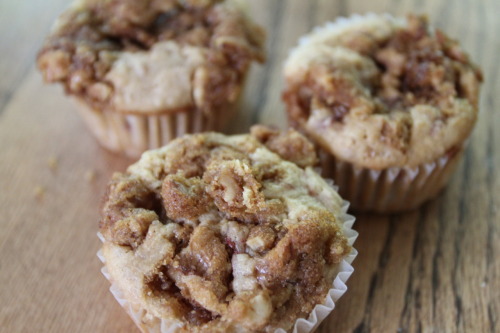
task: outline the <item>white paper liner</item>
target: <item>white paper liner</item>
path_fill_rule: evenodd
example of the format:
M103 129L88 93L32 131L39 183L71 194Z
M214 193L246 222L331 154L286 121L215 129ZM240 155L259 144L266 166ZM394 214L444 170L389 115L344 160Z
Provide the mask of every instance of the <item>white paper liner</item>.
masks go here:
M465 148L461 147L454 152L441 157L434 161L413 168L407 167L396 167L380 170L374 170L366 168L358 167L348 162L342 161L325 152L321 153L323 176L334 179L339 188L340 195L351 203L354 210L363 211L369 211L383 213L400 212L414 209L437 195L447 183L455 170Z
M355 221L354 216L347 214L349 202L344 200L341 211L341 215L343 230L345 235L351 248L351 252L342 260L338 267L338 272L332 284L332 288L327 293L324 303L316 305L306 320L304 317L299 319L295 322L292 333L309 333L315 330L321 323L331 312L335 307L335 303L348 289L346 283L354 270L351 264L359 252L352 246L359 234L352 227ZM112 279L105 265L106 261L101 249L97 252L97 256L104 265L101 270L102 273L111 284L110 290L117 301L125 310L143 333L173 333L184 326L181 322L173 323L166 320L156 318L152 318L145 324L144 320L147 316L146 311L136 307L127 300ZM106 242L103 236L99 231L97 235L101 242ZM285 333L285 329L277 329L274 333ZM330 180L329 184L334 184Z
M92 108L82 100L74 98L78 103L78 109L87 126L103 147L115 152L124 153L129 157L137 158L146 150L159 148L167 144L172 140L182 135L209 131L222 131L230 115L234 113L239 101L229 104L226 108L221 107L215 112L207 114L196 108L184 111L174 112L168 110L152 114L128 114L113 110L97 110Z

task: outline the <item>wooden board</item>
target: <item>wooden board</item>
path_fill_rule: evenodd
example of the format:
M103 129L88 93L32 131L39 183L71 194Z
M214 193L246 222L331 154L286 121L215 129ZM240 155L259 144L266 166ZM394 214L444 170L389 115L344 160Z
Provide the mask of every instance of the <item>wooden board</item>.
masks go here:
M355 245L360 253L354 264L355 272L348 284L349 290L320 328L318 332L500 332L499 314L500 308L500 176L500 129L499 65L500 39L496 36L500 28L500 2L496 0L381 0L377 1L317 0L251 0L250 7L257 20L268 28L268 62L263 66L253 68L245 94L245 102L231 132L243 132L255 121L284 127L285 121L280 95L282 88L282 62L298 37L316 25L350 13L385 12L400 15L410 12L428 13L432 22L452 36L457 37L484 71L486 79L482 92L480 117L464 159L448 187L437 199L410 213L390 216L358 215L356 225L360 235ZM68 2L63 0L29 1L3 0L0 6L0 198L0 332L137 332L136 328L108 291L108 283L99 272L101 265L95 254L100 245L96 236L101 196L112 172L124 170L131 161L107 152L98 146L59 87L45 86L33 66L34 55L51 22Z

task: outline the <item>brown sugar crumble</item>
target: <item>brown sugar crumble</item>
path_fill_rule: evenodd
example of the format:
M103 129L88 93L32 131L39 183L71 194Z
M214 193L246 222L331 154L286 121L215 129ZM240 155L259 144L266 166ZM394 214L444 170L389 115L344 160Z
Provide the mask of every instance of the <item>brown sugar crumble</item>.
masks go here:
M298 47L288 59L285 70L288 85L283 95L291 122L319 142L321 146L341 159L362 165L366 163L377 169L391 166L422 163L426 158L435 158L457 145L474 124L477 112L479 88L483 75L456 42L439 30L431 30L425 17L409 15L405 24L383 17L366 16L363 20L353 21L352 28L339 28L342 32L332 31L329 37L326 27L322 32L312 33L309 42ZM431 140L439 142L433 152L428 150L432 145Z
M212 133L188 136L176 140L164 148L148 152L124 174L115 174L109 188L99 228L105 239L103 250L109 272L128 298L141 305L152 316L179 323L185 332L222 331L271 332L280 327L288 330L299 317L307 316L316 304L323 302L340 262L350 251L340 218L342 201L336 192L313 169L317 162L316 153L305 137L292 130L283 133L259 126L252 129L252 135L228 136ZM295 154L287 147L300 147Z
M428 34L429 26L426 18L409 16L409 28L398 31L381 47L372 55L379 67L383 70L378 85L374 86L375 95L382 101L381 106L386 108L380 112L386 112L390 109L404 109L416 104L425 103L444 107L449 103L450 97L467 98L472 104L477 106L477 93L467 85L460 81L462 76L468 71L470 63L467 56L458 46L457 42L450 39L438 29L434 37ZM473 72L478 81L482 81L482 75L478 68L472 66Z
M127 54L138 54L154 51L156 46L166 42L173 42L179 49L200 49L206 59L203 72L194 77L195 84L205 91L200 98L205 98L208 111L218 106L234 94L252 60L263 61L263 31L252 23L238 10L224 1L170 0L157 1L149 0L118 0L108 1L83 0L75 2L59 19L38 55L38 66L47 82L63 82L66 93L76 96L98 109L113 106L113 97L121 89L110 74L116 62Z
M350 41L349 47L360 54L373 60L377 69L377 74L363 83L377 103L366 105L375 113L388 113L406 109L417 104L447 105L450 101L450 97L467 98L473 105L477 105L477 93L474 88L461 81L463 75L467 73L470 67L468 56L459 48L457 42L452 40L437 29L435 36L428 34L429 29L427 19L423 17L409 16L408 27L399 29L389 38L378 43L375 39L368 43L363 39ZM302 86L300 92L289 91L284 94L285 101L307 107L313 103L330 106L333 121L341 122L345 115L354 107L367 102L362 94L356 95L356 80L342 73L333 72L324 73L326 82L311 79L306 86ZM473 65L473 73L479 82L483 79L479 69Z

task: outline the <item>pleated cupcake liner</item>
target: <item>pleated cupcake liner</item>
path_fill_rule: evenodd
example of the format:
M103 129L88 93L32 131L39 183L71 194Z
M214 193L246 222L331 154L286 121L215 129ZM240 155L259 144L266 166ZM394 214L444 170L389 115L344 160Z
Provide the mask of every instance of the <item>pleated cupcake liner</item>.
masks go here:
M97 139L101 145L112 151L124 154L133 158L138 158L144 151L161 147L178 137L183 135L208 131L223 131L228 119L234 112L237 106L238 102L220 108L209 114L195 108L178 111L167 110L148 114L128 114L113 110L98 110L94 109L81 100L76 99L79 111L88 128Z
M453 174L463 154L464 148L462 147L441 157L434 161L414 167L394 167L381 170L374 170L367 168L359 167L348 162L342 161L325 152L321 153L323 176L334 179L339 188L339 192L342 197L350 201L353 209L359 211L368 211L382 213L390 213L406 211L417 208L425 202L437 196L447 183Z

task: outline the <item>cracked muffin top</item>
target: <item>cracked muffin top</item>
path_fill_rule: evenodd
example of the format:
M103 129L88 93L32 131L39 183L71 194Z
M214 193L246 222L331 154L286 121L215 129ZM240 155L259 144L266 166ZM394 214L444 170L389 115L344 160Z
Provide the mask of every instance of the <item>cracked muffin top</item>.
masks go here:
M306 317L316 304L323 303L342 259L351 252L344 231L342 216L342 200L334 189L314 171L317 159L313 145L303 136L294 130L281 132L260 126L252 127L251 135L226 136L214 133L185 136L160 149L147 152L123 174L115 174L108 190L99 229L104 237L103 252L112 281L116 283L129 301L147 311L143 323L162 319L186 332L272 332L279 327L289 331L298 317Z
M49 82L61 82L67 93L84 100L96 109L110 109L128 113L153 113L168 110L172 112L195 107L207 112L236 99L249 66L253 60L263 61L264 32L247 17L242 9L232 1L200 0L78 0L60 16L39 53L37 61L45 80Z
M338 21L317 29L301 40L298 47L291 52L284 69L287 85L283 98L287 105L289 118L292 124L306 133L324 149L340 159L364 167L379 169L408 166L412 167L432 161L459 148L471 132L477 117L479 88L482 80L481 72L469 59L456 42L439 31L430 28L425 17L408 16L407 20L399 20L386 16L371 14Z

